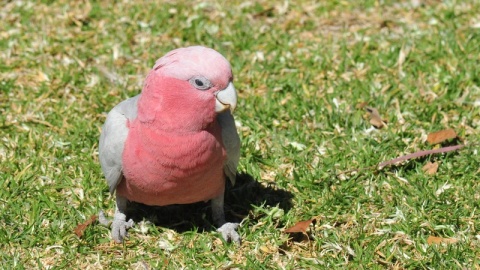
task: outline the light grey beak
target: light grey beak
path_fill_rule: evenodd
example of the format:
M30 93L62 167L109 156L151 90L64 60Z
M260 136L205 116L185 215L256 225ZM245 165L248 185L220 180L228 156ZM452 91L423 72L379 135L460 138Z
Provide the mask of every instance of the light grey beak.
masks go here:
M218 113L222 112L228 109L233 113L236 107L237 103L237 94L232 82L230 82L226 88L216 93L216 98L215 111Z

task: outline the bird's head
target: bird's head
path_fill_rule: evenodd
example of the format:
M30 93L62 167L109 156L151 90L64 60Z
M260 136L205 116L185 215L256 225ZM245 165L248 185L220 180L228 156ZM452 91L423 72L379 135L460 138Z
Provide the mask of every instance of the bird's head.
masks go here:
M174 128L179 125L187 128L198 129L215 120L216 114L229 110L233 112L237 102L237 94L233 84L233 77L230 64L221 54L212 49L199 46L181 48L171 51L157 61L147 77L145 83L139 103L139 116L150 122L160 122L166 127L170 125Z

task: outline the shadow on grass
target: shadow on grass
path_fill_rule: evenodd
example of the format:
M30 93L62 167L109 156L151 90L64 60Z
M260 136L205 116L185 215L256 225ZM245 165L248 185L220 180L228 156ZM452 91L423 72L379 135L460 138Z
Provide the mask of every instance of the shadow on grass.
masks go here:
M227 183L225 198L225 213L227 222L239 222L244 218L248 216L250 211L256 206L277 206L286 211L290 210L292 204L291 200L294 196L290 192L279 188L273 184L269 184L265 187L250 175L245 173L241 173L236 175L236 184L232 187L228 180ZM143 220L149 221L158 226L169 228L175 230L180 233L195 230L202 232L216 230L212 220L210 202L202 202L184 205L173 205L160 207L156 206L148 206L140 203L130 202L127 211L128 218L132 218L136 222Z

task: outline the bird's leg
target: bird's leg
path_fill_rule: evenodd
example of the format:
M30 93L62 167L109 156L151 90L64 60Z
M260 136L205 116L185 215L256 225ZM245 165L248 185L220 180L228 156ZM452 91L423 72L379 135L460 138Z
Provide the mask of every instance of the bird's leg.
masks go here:
M232 223L226 222L225 218L224 209L224 191L219 196L211 200L212 211L213 221L218 227L217 231L221 233L223 238L227 241L231 241L240 244L241 242L241 238L236 230L240 223Z
M122 243L124 239L128 236L127 229L133 227L134 223L132 219L126 222L127 199L117 194L116 197L116 208L112 224L111 225L111 234L114 241L118 243Z

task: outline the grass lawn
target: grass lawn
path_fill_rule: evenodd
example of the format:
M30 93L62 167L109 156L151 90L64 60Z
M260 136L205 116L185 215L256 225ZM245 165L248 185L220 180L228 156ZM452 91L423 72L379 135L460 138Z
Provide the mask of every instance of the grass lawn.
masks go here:
M475 0L457 1L414 0L403 1L231 1L135 1L63 1L3 1L0 5L0 243L1 268L32 269L308 269L480 269L480 14L480 2ZM241 222L242 246L225 243L213 228L209 204L152 208L135 205L137 223L125 244L114 244L107 228L95 223L86 228L80 239L73 230L103 208L111 217L115 200L109 193L98 162L98 137L107 112L122 100L140 92L144 77L157 59L172 49L197 44L213 47L231 61L240 101L235 114L243 145L237 185L227 191L226 212L228 220ZM427 156L382 169L366 168L403 155L440 146L426 143L427 134L452 127L461 138L448 141L443 146L463 143L467 146L458 151ZM373 129L363 105L377 108L387 127ZM304 235L289 235L283 231L299 221L316 219ZM430 161L439 163L438 171L430 176L422 168ZM433 236L441 244L430 243Z

